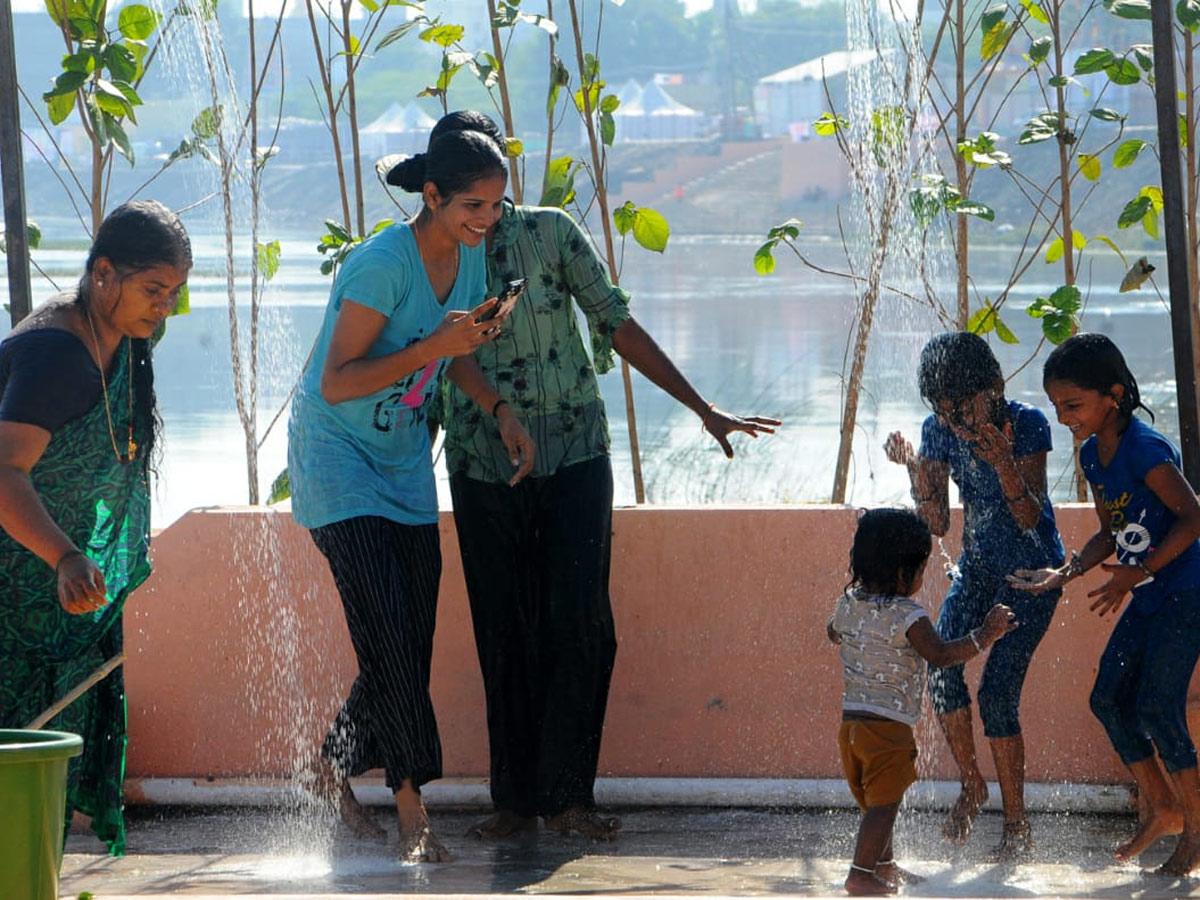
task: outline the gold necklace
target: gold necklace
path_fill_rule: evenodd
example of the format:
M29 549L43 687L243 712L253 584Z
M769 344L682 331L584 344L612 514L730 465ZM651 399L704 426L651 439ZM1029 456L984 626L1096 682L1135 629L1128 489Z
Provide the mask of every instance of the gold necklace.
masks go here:
M89 310L84 309L92 337L102 384L102 394L110 438L113 450L118 462L124 466L134 459L138 446L134 439L134 400L131 338L125 337L127 349L127 378L129 385L129 421L128 428L127 455L122 455L118 448L113 419L108 393L105 371L96 332Z

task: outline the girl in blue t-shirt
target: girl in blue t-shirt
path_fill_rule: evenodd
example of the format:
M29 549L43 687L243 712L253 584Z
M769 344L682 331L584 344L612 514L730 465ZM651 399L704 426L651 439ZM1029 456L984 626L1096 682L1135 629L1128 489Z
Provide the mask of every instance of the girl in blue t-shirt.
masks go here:
M934 336L922 351L918 372L919 392L934 411L923 424L919 453L898 431L890 435L885 446L889 459L908 467L916 509L937 536L945 535L949 526L948 480L955 481L964 510L963 547L937 621L937 631L944 642L964 637L980 626L989 609L999 602L1012 608L1021 627L995 644L983 669L977 695L980 714L996 767L1004 814L1002 840L992 856L1001 861L1029 852L1033 842L1024 806L1024 743L1019 720L1019 700L1031 657L1048 629L1059 594L1034 597L1013 590L1004 577L1015 569L1060 565L1064 556L1046 486L1046 458L1051 446L1048 420L1039 410L1005 398L1001 368L984 339L964 331ZM961 665L930 671L930 699L960 772L961 791L943 826L944 837L958 844L965 841L989 791L977 764L969 694Z
M1090 608L1102 616L1119 609L1128 593L1133 598L1117 623L1101 658L1089 705L1139 786L1139 824L1134 836L1117 847L1117 859L1133 859L1164 834L1181 834L1174 851L1159 871L1182 877L1200 865L1200 778L1197 773L1197 753L1187 728L1186 694L1200 648L1200 503L1180 469L1180 453L1167 439L1132 414L1142 405L1137 384L1118 348L1103 334L1079 334L1065 341L1046 359L1043 384L1061 422L1079 439L1085 439L1079 451L1080 465L1092 487L1100 527L1065 567L1035 571L1018 570L1010 579L1014 586L1031 592L1054 590L1099 564L1111 577L1087 596L1096 598ZM1172 782L1165 779L1155 755L1156 750ZM1102 562L1115 553L1116 563Z

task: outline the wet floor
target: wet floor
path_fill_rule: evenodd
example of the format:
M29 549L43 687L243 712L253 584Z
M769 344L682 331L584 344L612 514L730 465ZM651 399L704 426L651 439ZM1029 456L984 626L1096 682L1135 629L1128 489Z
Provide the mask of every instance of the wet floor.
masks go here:
M549 834L489 843L462 836L479 813L434 811L434 826L458 857L446 865L401 865L385 844L353 838L346 830L306 813L238 809L214 810L143 808L130 810L128 856L108 859L93 837L71 835L62 866L61 898L75 898L88 891L98 900L132 897L286 897L319 900L332 896L389 897L416 894L469 895L532 894L840 897L859 818L854 811L698 809L622 810L623 829L616 843L598 844ZM1200 896L1200 879L1173 879L1151 874L1170 852L1171 840L1160 841L1135 864L1116 864L1110 849L1133 828L1131 816L1039 813L1031 817L1036 845L1033 854L1019 865L990 864L987 853L999 839L1001 820L997 813L983 813L968 844L956 849L939 838L940 814L917 810L902 812L896 830L897 861L928 880L902 890L908 896L990 898L1031 897L1155 898ZM371 811L394 830L385 809Z

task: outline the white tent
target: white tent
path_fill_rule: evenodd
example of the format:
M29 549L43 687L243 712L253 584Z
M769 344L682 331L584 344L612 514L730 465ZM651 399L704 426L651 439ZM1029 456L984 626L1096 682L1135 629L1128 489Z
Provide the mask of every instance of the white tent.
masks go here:
M617 94L622 103L614 113L617 140L671 140L690 139L699 136L705 124L704 114L677 101L666 93L658 84L651 82L642 87L630 79Z
M394 101L382 114L369 124L359 130L360 144L364 153L369 156L378 157L391 153L414 153L422 151L426 148L429 132L437 122L414 103L405 105Z

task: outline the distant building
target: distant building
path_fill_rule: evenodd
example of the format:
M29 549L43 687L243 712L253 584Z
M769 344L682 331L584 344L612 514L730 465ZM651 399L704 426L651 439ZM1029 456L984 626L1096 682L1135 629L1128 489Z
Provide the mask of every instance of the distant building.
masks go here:
M758 81L754 90L754 115L764 137L790 136L794 140L804 140L812 135L811 125L823 112L830 111L830 102L826 95L827 86L836 103L844 105L846 75L850 70L873 62L878 54L872 50L849 51L843 50L823 55L764 77Z
M373 159L396 153L412 154L426 150L429 134L436 123L435 119L424 112L416 103L404 104L393 102L380 116L360 130L360 147L365 158Z

